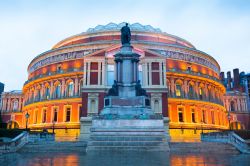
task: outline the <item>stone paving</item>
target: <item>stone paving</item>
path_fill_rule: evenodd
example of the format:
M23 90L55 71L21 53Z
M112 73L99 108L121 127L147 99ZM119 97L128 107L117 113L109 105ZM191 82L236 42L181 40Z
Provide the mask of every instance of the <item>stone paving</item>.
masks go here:
M195 153L184 153L180 154L176 153L150 152L126 152L122 152L104 153L98 152L85 153L73 152L68 153L66 152L62 153L58 152L36 153L14 153L0 156L0 161L1 165L6 166L61 166L65 165L72 166L100 166L98 165L105 166L155 166L159 165L166 166L170 165L177 166L187 165L198 166L202 166L206 165L213 166L248 166L250 162L250 155L236 154L217 154L201 153L203 154Z

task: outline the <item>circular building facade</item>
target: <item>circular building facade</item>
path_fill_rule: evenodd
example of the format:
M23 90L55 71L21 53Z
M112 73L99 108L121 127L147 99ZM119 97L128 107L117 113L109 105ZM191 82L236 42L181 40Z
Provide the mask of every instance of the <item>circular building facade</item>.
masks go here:
M103 107L103 99L109 88L111 88L116 74L113 56L120 50L120 30L124 23L117 24L111 23L104 26L100 25L89 29L85 32L70 37L63 40L58 43L50 50L39 55L32 60L28 67L28 79L23 86L24 102L23 113L24 119L27 112L31 115L28 120L28 125L31 129L56 128L58 135L68 133L74 135L78 135L80 126L80 117L98 114ZM185 40L176 36L168 34L149 25L145 26L137 23L129 25L132 33L131 42L134 51L140 55L139 76L142 85L147 91L151 99L151 106L156 113L162 114L170 118L170 127L173 136L178 133L176 129L192 129L192 133L196 133L196 129L223 129L227 128L227 123L226 110L223 105L222 98L225 93L225 89L219 80L220 67L217 61L209 55L196 49L192 44ZM23 120L23 126L25 126L25 120Z

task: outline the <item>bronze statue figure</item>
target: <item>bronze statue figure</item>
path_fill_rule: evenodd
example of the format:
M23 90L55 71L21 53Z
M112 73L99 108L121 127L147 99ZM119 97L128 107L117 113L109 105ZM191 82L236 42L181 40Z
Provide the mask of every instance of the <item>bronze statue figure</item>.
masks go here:
M122 45L126 44L130 44L131 36L130 28L128 27L128 23L126 23L126 25L121 28L121 39Z

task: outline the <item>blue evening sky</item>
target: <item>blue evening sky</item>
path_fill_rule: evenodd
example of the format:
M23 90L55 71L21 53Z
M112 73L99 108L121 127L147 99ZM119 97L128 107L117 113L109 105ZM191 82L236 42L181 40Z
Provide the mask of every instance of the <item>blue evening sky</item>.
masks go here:
M144 25L149 24L166 32L178 36L187 40L193 44L196 48L209 54L215 58L219 63L222 71L227 71L237 67L242 71L250 72L250 1L246 0L142 0L60 0L10 0L6 1L0 1L0 82L5 83L5 91L21 89L24 83L27 79L27 66L34 57L41 53L50 49L55 44L61 40L72 35L80 33L99 24L103 25L112 22L116 23L125 22L133 23L138 22Z

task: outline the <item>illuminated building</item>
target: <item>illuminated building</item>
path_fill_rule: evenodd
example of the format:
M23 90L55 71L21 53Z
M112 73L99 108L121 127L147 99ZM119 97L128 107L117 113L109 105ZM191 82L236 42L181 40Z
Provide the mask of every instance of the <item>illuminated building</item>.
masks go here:
M111 23L104 26L100 25L94 28L90 28L85 32L66 38L55 45L49 50L39 55L32 60L28 67L28 78L23 87L23 91L24 105L22 110L24 119L27 112L31 115L28 121L28 127L32 129L53 128L62 129L66 131L70 130L78 132L80 125L79 118L82 116L91 116L97 114L103 107L104 103L103 99L108 90L112 85L116 74L113 55L120 49L120 29L125 23L117 24ZM134 47L133 51L141 55L139 67L139 77L142 83L142 87L146 89L151 99L151 105L155 112L170 117L170 126L173 135L179 131L174 129L192 129L192 133L196 133L196 129L228 129L227 112L223 104L223 97L227 90L220 81L220 67L217 61L211 56L197 49L189 42L179 37L163 32L159 29L154 28L149 25L145 26L135 22L135 24L130 25L132 32L132 38L131 43ZM23 120L20 126L25 128L25 120ZM168 85L168 92L165 90Z
M22 126L22 114L23 100L22 91L16 90L8 92L3 92L1 95L1 106L0 108L2 121L3 123L7 124L7 128L18 128Z

